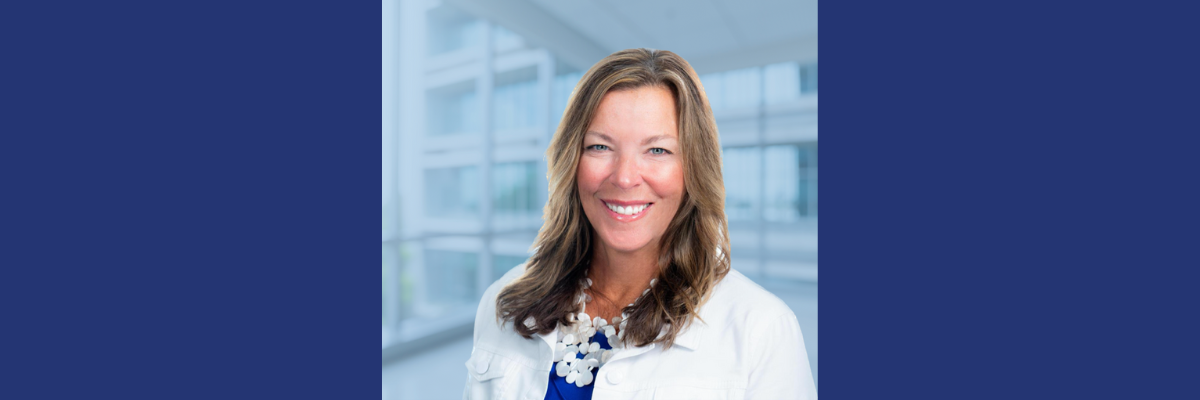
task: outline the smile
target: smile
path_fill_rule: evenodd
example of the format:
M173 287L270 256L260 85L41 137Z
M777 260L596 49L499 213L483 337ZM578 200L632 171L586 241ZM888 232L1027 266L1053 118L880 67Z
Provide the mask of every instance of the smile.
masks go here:
M653 204L650 202L612 202L600 200L609 210L609 216L620 221L628 222L640 219Z

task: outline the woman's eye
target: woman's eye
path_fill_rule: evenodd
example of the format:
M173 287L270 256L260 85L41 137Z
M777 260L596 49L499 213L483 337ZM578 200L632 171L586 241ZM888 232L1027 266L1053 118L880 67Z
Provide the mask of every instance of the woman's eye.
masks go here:
M608 148L606 147L608 146L596 144L598 145L592 145L587 147L586 149L603 150L607 150Z
M653 148L650 150L651 154L657 155L670 154L670 152L662 148Z

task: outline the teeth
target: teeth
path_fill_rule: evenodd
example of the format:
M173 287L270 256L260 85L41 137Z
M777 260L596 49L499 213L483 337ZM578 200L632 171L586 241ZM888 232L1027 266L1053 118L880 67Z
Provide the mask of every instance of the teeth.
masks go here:
M610 209L619 214L626 215L634 215L639 213L643 211L649 204L645 204L636 206L630 206L626 207L622 206L614 205L606 203L606 204Z

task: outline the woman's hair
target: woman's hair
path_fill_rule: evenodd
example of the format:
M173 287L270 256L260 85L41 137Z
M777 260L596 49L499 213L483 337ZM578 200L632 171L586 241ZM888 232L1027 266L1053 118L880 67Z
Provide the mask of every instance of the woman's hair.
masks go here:
M567 313L578 312L578 295L592 251L593 230L584 212L577 186L577 168L583 148L583 137L603 97L610 91L657 86L669 89L674 97L685 188L680 207L661 238L657 281L648 294L623 309L629 320L623 341L638 346L660 341L669 349L677 335L695 317L716 283L729 272L730 261L718 132L707 98L693 69L684 59L667 50L630 49L614 53L597 63L584 75L572 93L560 124L546 153L548 166L549 200L544 210L544 223L533 246L535 254L527 261L525 274L502 289L497 299L497 319L513 323L516 332L529 339L536 333L549 333L560 323L568 326ZM534 324L527 326L524 322L530 318Z

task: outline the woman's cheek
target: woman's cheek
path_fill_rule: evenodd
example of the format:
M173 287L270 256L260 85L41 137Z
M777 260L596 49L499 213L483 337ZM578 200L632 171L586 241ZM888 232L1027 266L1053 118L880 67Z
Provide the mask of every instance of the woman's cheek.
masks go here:
M677 164L669 164L659 168L657 173L654 178L657 188L660 189L659 195L663 197L674 197L681 196L684 186L682 171L681 166Z
M581 163L579 167L579 173L578 175L581 188L586 192L585 194L591 194L597 189L598 185L597 179L598 171L596 160L590 160L585 158Z

